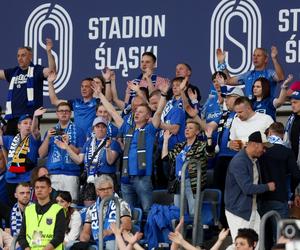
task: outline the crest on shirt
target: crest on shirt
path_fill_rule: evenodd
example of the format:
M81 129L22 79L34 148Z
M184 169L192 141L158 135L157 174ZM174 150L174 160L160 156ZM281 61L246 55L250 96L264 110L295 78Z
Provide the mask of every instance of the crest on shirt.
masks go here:
M51 225L53 223L53 219L51 218L46 218L46 223L47 225Z

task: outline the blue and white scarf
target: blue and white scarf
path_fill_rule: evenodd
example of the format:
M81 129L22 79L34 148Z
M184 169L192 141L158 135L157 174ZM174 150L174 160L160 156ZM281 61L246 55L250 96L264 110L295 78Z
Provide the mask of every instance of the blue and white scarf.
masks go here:
M23 70L19 67L18 67L13 76L10 82L9 87L7 98L6 107L6 112L5 119L9 119L13 118L12 115L13 114L12 105L13 91L15 84L16 78L20 73ZM27 88L27 100L28 98L27 106L33 106L34 104L34 76L33 78L34 72L34 64L33 66L32 62L28 68L27 75L27 80L26 84Z
M100 207L100 203L101 201L99 197L98 197L95 204L90 208L91 210L91 219L92 217L91 226L93 238L97 242L99 238L99 221L98 214ZM103 221L104 221L103 229L105 230L109 229L110 223L115 222L116 220L116 206L114 201L110 200L108 204L109 205L104 206L104 210L105 214ZM106 236L103 240L105 241L114 240L115 238L113 234L112 235ZM118 195L114 193L114 197L118 197Z
M76 145L77 137L76 125L71 121L70 121L67 127L64 131L68 136L69 138L69 143L73 145ZM66 150L63 150L59 148L59 147L55 145L54 147L53 154L56 155L56 158L59 158L64 161L65 163L69 163L73 162L70 156L67 152ZM61 127L60 123L57 123L55 127L56 130L60 130L61 128ZM59 140L61 136L54 136L54 140L58 139ZM63 159L60 158L63 157L65 158Z
M22 224L23 215L21 210L17 202L13 207L11 211L10 221L11 223L11 235L14 236L18 235L20 231ZM27 204L30 205L31 203Z
M172 109L173 107L177 107L183 109L182 99L180 97L177 101L175 98L173 98L167 102L165 107L162 113L161 117L161 121L164 122L165 122L165 119L168 114Z
M267 140L269 140L267 141L273 144L277 144L284 145L284 143L282 139L278 136L274 135L270 135L272 136L268 136Z
M104 152L105 154L105 148L103 144L107 143L106 142L106 138L102 139L98 145L97 147L97 140L95 136L94 135L91 139L88 150L84 156L85 159L84 160L86 171L87 169L88 176L97 174L97 170L104 164L101 160L103 157ZM94 152L100 147L102 147L95 156L92 160L92 162L90 162L92 157L94 154Z

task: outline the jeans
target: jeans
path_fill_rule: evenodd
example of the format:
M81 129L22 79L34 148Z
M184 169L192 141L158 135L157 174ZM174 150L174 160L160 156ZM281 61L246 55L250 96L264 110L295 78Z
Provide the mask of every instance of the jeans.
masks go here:
M191 179L187 178L185 184L185 196L188 204L189 214L189 215L193 216L194 215L195 201L191 187L190 180ZM180 196L179 194L175 194L174 197L174 205L178 207L180 207Z
M262 200L258 202L258 210L261 216L262 216L266 213L273 210L277 212L278 212L282 219L284 219L288 218L288 201L284 202L273 200Z
M138 206L141 205L144 212L148 213L151 206L153 202L153 190L151 176L130 176L129 179L129 184L126 184L122 183L121 186L121 190L123 199L133 208Z

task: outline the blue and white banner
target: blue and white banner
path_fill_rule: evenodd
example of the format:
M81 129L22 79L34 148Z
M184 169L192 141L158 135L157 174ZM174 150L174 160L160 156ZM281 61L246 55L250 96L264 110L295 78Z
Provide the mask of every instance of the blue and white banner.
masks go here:
M116 72L119 95L123 98L127 80L135 78L139 72L139 63L141 54L145 51L152 50L157 56L157 74L170 79L174 78L176 64L183 62L190 64L193 70L191 82L200 88L204 100L207 96L212 74L216 69L217 65L215 51L219 47L226 51L228 68L232 75L237 75L252 69L251 59L253 51L256 47L265 47L269 52L272 45L278 46L279 54L279 62L283 67L286 74L290 73L294 74L295 80L299 79L300 45L299 29L300 25L300 5L298 1L290 0L255 1L251 0L220 0L201 1L193 0L183 1L166 0L140 1L136 0L120 1L115 0L109 1L98 0L78 1L36 1L30 0L14 2L5 0L1 2L0 24L2 33L1 45L0 69L9 68L17 65L16 55L18 47L25 45L32 47L34 52L33 61L47 67L47 59L45 49L45 38L52 38L54 43L53 52L58 68L58 77L55 83L55 89L60 99L68 99L80 96L80 83L82 79L91 76L99 75L102 69L107 66ZM8 84L3 81L0 94L0 105L4 107L8 88ZM44 82L44 105L50 107L47 88L47 82ZM273 68L271 60L269 67Z

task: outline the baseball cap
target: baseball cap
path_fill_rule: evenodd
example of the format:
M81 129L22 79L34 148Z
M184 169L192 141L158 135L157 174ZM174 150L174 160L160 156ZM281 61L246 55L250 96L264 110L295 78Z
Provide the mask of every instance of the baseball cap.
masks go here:
M300 91L296 90L295 92L294 90L290 96L290 99L300 100Z
M268 141L265 134L263 132L259 131L256 131L251 134L250 134L248 138L248 142L253 142L265 144L263 145L267 147L271 147L274 146L270 143Z
M223 98L224 97L229 96L244 96L244 94L243 90L239 87L234 87L227 89L228 90L224 93L222 93Z
M23 114L25 115L21 115L19 118L18 123L20 123L24 120L28 118L32 119L32 116L28 114Z
M100 117L96 117L93 122L92 126L94 127L96 125L100 123L105 124L103 125L107 126L107 122L106 119L102 118L104 117L98 116Z

